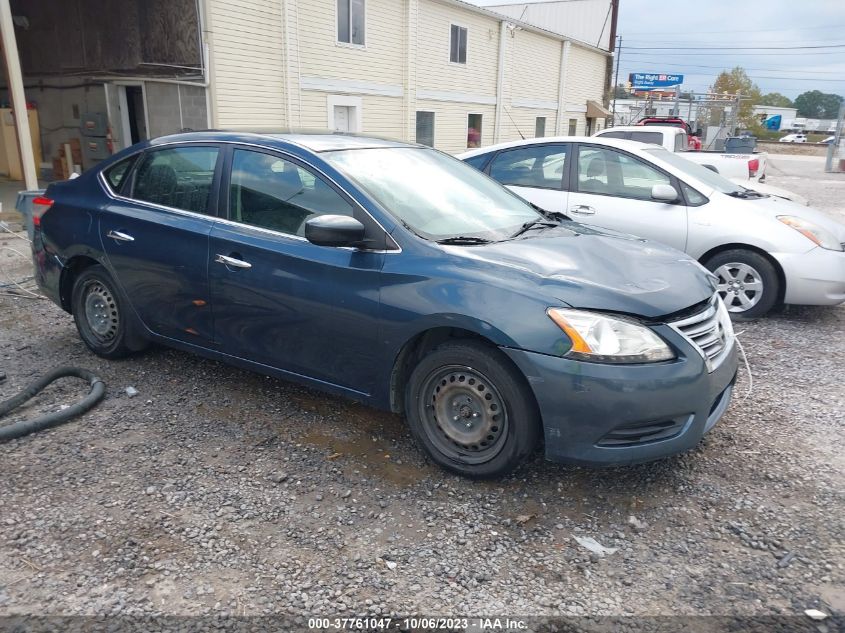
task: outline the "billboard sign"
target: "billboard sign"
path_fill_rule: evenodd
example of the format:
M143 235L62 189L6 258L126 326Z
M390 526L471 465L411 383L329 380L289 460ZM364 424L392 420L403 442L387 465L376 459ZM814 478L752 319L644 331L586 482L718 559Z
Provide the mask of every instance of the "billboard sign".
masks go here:
M683 83L683 75L673 74L645 73L630 73L629 80L634 91L640 90L645 91L674 87Z

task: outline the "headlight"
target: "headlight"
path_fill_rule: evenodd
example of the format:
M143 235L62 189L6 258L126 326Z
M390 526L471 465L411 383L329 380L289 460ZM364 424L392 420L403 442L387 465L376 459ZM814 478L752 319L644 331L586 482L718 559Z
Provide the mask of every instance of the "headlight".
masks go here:
M572 347L566 356L596 362L619 363L640 363L664 361L676 357L665 342L650 329L634 321L593 312L562 308L549 308L546 313L571 339Z
M795 216L777 216L778 220L796 230L820 247L830 250L837 251L843 251L843 247L832 232L811 222Z

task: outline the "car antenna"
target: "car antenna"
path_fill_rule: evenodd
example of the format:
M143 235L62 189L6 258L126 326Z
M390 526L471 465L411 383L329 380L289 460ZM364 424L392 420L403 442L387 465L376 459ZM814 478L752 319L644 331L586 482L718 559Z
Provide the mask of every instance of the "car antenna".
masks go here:
M525 140L525 137L512 117L510 113L507 108L503 104L503 108L511 121L514 125L516 129L522 140Z

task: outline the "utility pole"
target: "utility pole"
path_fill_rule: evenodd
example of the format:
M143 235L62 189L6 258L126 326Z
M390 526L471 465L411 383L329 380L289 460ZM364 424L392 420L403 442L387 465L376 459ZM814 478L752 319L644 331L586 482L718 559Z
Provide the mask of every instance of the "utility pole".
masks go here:
M612 126L615 126L616 102L617 99L616 92L618 84L619 70L621 60L622 42L622 37L621 34L618 38L618 43L616 47L616 69L614 83L612 89L613 104L612 107Z

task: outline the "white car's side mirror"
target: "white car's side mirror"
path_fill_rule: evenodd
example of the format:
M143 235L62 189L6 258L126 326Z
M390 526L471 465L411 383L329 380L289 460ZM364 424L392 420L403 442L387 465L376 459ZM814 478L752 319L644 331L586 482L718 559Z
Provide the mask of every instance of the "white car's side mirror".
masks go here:
M674 202L679 198L678 193L674 187L670 185L660 184L652 186L651 197L653 200L665 202Z

